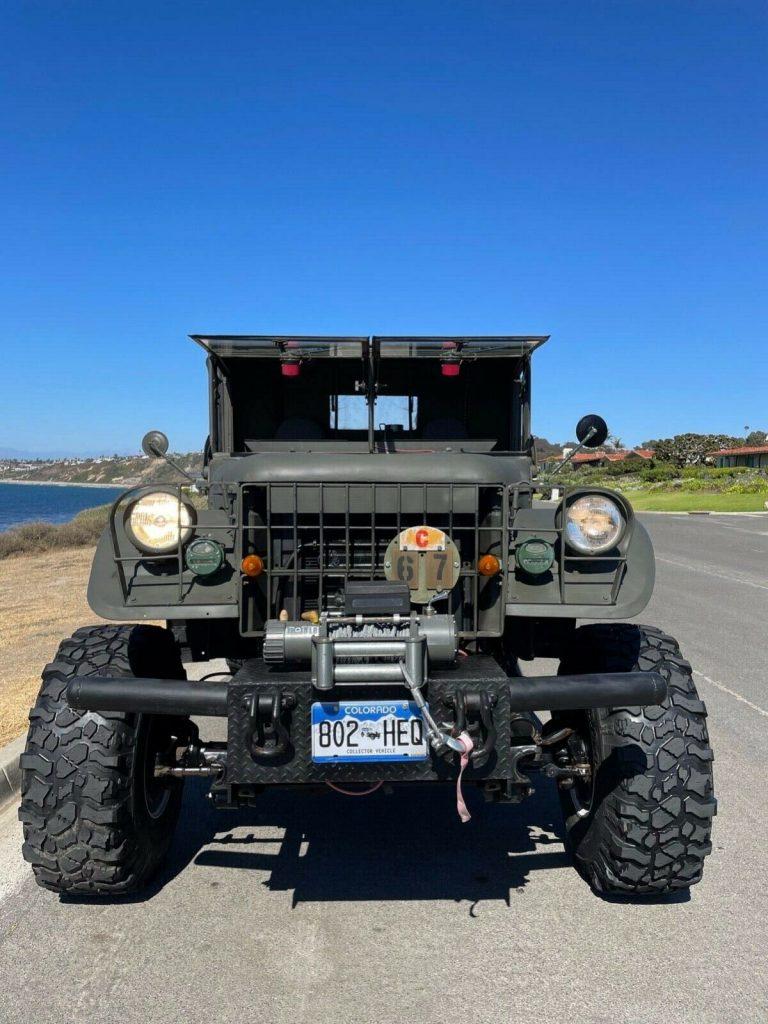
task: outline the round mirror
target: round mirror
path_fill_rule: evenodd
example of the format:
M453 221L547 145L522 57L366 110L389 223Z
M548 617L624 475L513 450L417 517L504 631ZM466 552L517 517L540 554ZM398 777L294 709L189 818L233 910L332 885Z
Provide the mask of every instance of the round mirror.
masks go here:
M594 414L587 414L580 419L576 427L576 434L578 441L586 447L590 448L594 448L604 444L608 436L608 427L604 419L598 415Z
M152 430L145 434L142 440L142 450L149 458L161 458L167 453L169 446L169 441L167 436L162 432L158 430Z

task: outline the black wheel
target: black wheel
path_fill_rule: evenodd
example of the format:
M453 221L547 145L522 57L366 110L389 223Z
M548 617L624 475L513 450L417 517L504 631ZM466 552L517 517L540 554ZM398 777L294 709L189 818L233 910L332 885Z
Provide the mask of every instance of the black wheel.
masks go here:
M697 694L690 666L683 658L675 640L653 627L624 624L602 624L579 627L560 667L560 674L635 670L658 671L668 682L668 697L663 705L652 707L623 707L557 716L558 723L572 725L577 731L570 741L571 756L592 764L591 778L560 789L560 798L576 868L598 893L651 898L687 888L700 880L705 857L711 852L710 834L717 803L713 795L712 754L707 732L705 706Z
M27 743L22 759L22 800L19 816L25 827L23 853L40 885L55 892L88 895L119 895L139 889L150 877L168 851L180 808L183 781L179 779L154 779L154 755L168 746L173 733L184 730L184 723L176 719L133 714L80 712L70 708L64 693L74 675L185 677L177 647L169 631L155 626L86 626L60 645L55 660L45 668L36 705L31 711Z

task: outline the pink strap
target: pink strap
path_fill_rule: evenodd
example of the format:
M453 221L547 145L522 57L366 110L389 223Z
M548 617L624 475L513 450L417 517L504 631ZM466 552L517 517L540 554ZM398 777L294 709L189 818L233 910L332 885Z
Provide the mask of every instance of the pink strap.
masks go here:
M463 773L469 762L469 758L474 745L472 739L467 732L462 732L458 738L463 745L464 749L460 757L460 769L456 785L457 807L457 811L462 822L466 823L472 818L464 800L462 790L462 779Z

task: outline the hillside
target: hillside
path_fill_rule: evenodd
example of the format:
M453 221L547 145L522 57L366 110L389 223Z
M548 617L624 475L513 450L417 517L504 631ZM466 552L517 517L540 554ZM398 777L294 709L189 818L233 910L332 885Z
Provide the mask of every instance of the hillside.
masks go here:
M38 459L32 460L10 459L0 459L0 482L50 482L76 484L96 484L122 486L131 486L145 482L179 482L179 474L162 460L151 460L142 455L130 456L116 456L88 459ZM202 464L201 453L172 454L175 462L192 475L199 474Z
M553 443L544 438L534 437L534 444L537 461L542 462L548 459L562 454L563 447L568 446L574 447L579 442L571 441L560 443Z

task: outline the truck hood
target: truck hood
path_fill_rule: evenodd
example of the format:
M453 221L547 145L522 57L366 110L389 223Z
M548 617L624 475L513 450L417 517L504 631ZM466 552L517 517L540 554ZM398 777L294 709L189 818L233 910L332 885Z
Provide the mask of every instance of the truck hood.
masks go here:
M278 453L268 452L233 456L214 455L208 466L210 483L257 482L306 482L337 481L425 483L447 482L481 484L495 483L510 484L528 482L531 477L531 460L525 456L441 452L426 454L310 453L302 452Z

